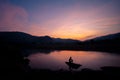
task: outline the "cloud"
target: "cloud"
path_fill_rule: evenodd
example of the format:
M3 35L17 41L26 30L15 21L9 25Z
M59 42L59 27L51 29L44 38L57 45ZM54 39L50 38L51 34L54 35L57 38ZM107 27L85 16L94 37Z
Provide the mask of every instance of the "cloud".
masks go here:
M26 26L27 28L28 20L28 15L24 8L14 5L7 3L4 3L0 4L0 31L15 31L13 30L18 31L25 30Z

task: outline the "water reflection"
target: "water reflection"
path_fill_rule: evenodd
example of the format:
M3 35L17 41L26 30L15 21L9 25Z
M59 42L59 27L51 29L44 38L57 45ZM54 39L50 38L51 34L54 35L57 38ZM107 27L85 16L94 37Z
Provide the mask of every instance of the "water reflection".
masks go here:
M37 53L29 55L28 58L29 58L31 62L30 61L30 65L32 68L43 69L50 69L54 70L63 69L67 69L68 71L68 67L65 63L67 60L68 62L69 57L72 56L72 59L73 57L75 63L82 64L81 68L80 69L84 68L99 69L99 67L104 66L120 66L120 62L119 64L120 59L120 55L113 54L101 52L85 51L55 51L51 52L52 53L46 55L46 54Z

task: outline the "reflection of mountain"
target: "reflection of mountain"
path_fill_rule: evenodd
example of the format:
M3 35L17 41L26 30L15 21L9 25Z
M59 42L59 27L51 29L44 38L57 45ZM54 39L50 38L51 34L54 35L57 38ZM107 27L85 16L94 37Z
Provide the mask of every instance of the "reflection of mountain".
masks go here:
M22 54L26 57L32 54L40 53L41 54L47 54L45 55L52 53L50 52L54 52L56 50L44 49L21 49L21 54Z
M120 51L120 33L113 34L105 36L99 37L92 39L81 42L81 41L70 39L64 39L56 38L52 38L48 36L43 36L37 37L39 36L33 36L29 34L21 32L0 32L0 44L5 45L10 45L20 47L29 48L27 47L31 48L46 49L57 49L64 50L62 49L75 50L92 50L107 51Z

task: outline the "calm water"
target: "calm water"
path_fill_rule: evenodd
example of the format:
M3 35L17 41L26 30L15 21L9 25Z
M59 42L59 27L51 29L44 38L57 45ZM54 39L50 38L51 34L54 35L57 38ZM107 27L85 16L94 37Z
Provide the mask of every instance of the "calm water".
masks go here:
M65 64L66 60L67 62L70 56L72 57L74 61L72 62L77 63L83 65L77 70L84 68L99 69L101 68L99 67L106 66L120 66L120 55L108 53L99 52L87 51L54 51L48 54L42 53L35 53L28 56L28 57L30 60L30 65L32 68L43 69L49 69L53 70L64 69L68 70L68 66Z

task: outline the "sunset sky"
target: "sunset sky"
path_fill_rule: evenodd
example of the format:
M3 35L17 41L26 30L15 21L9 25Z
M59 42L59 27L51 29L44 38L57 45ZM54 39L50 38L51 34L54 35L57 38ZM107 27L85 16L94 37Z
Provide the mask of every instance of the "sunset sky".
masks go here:
M32 35L41 36L48 35L52 37L58 38L69 38L81 40L84 40L96 37L114 33L120 32L120 0L0 0L0 31L19 31L31 34Z

